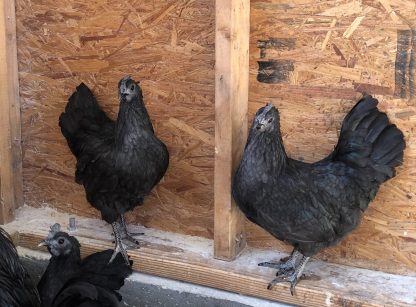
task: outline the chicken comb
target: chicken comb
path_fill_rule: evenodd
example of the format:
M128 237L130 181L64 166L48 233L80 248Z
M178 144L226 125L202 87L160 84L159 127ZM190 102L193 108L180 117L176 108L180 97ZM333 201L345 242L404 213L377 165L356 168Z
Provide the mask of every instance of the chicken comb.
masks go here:
M125 76L121 79L120 80L118 83L118 87L120 88L121 84L126 84L127 81L131 80L138 84L140 84L140 81L136 81L133 79L132 79L131 75L127 75Z
M47 237L50 238L51 238L57 233L61 231L61 225L58 223L56 223L50 227L50 229L49 233Z
M264 108L263 113L265 114L269 112L273 107L273 105L271 101L269 102L268 102Z
M122 81L126 81L132 79L131 76L132 75L128 75L124 76L121 80Z

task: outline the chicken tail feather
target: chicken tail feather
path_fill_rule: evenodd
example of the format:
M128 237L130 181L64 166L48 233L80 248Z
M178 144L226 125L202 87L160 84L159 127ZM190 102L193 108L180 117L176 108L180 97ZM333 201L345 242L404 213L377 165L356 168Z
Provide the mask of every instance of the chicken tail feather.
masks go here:
M62 132L67 139L72 137L79 129L81 120L86 116L89 117L94 116L94 113L99 112L99 108L92 93L88 87L82 82L77 88L77 89L70 97L66 106L64 114L63 112L59 118L59 122Z
M100 135L102 132L111 121L105 114L99 106L91 90L83 83L81 83L69 99L64 112L59 116L59 124L62 132L66 139L71 150L77 157L87 144L85 144L85 139L92 135Z
M345 118L342 126L339 140L332 157L335 160L342 161L354 167L371 167L375 172L375 177L377 182L381 183L395 176L395 167L400 166L403 161L403 152L405 148L405 143L403 133L393 124L391 124L387 116L384 112L379 111L377 107L378 101L371 96L365 96L354 107Z

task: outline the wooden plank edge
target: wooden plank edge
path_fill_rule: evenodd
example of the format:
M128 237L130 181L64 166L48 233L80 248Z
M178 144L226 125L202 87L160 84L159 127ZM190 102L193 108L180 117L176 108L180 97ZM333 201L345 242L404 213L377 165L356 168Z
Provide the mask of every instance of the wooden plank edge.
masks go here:
M243 215L233 201L231 194L231 183L233 174L238 162L246 140L247 126L249 67L250 5L250 0L216 0L215 53L216 60L215 67L215 156L214 179L214 255L217 259L230 261L236 258L242 251L246 245L246 240Z
M0 224L4 224L13 220L15 209L23 204L22 158L21 145L21 130L20 113L19 90L16 37L15 0L0 1L0 63L0 106L0 186L1 201L0 206Z
M255 297L301 306L386 306L386 302L381 302L361 301L355 298L347 297L338 291L330 291L311 286L305 287L301 283L297 286L295 295L291 296L288 284L279 284L272 290L267 290L266 288L268 281L261 277L253 274L244 274L234 271L216 267L187 258L182 258L172 255L168 255L164 252L153 251L143 248L129 251L129 255L134 262L133 269L139 272L201 285ZM34 250L46 250L37 246L38 244L45 236L38 234L19 232L18 234L14 233L12 237L16 240L15 244L24 247ZM78 237L81 244L81 252L83 256L106 249L112 248L112 244L108 242ZM412 306L409 304L395 303L394 306Z

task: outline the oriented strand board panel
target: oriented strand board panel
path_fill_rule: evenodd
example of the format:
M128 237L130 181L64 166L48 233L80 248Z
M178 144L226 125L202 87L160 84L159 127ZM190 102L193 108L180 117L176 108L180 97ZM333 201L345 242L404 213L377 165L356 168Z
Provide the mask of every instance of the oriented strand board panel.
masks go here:
M321 159L331 152L338 139L338 132L343 118L363 92L375 95L380 101L379 105L404 132L407 144L404 165L397 170L397 177L385 184L363 217L361 226L348 238L335 247L323 252L317 256L334 262L403 273L416 274L416 168L416 107L415 82L416 25L415 2L406 0L360 1L331 1L297 0L293 1L253 0L251 4L250 81L249 109L251 118L256 110L270 100L280 109L283 137L287 152L291 157L309 162ZM287 250L288 248L252 224L248 224L248 242L253 246L269 246Z
M145 205L127 216L129 221L160 229L212 238L213 234L213 178L214 156L214 63L215 17L213 1L195 0L168 1L136 0L128 1L108 0L102 1L16 0L20 89L22 110L24 194L26 204L33 206L49 205L60 210L88 216L99 216L98 212L87 203L83 187L74 182L75 159L70 152L58 126L58 116L63 111L69 96L81 81L90 86L107 113L114 118L118 112L117 81L128 73L141 82L145 101L157 134L168 146L171 157L169 170L163 181L145 201Z

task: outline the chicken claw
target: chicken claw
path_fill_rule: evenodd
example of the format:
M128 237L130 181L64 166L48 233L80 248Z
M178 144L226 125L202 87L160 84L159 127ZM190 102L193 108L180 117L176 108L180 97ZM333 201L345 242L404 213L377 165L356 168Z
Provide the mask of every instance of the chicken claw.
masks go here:
M131 241L131 237L137 236L144 235L144 233L143 232L137 233L133 233L128 231L127 228L127 224L124 217L124 215L123 213L120 217L121 228L123 235L122 233L122 238L130 237L129 241L130 239ZM138 245L138 240L137 243Z
M277 276L282 275L286 275L294 271L296 267L296 263L303 255L295 249L294 249L289 257L285 257L281 258L279 262L263 262L258 264L258 266L268 267L270 268L277 269L276 277Z
M128 233L125 233L121 235L121 239L124 244L130 249L131 248L139 248L140 246L140 242Z
M295 270L294 264L292 262L286 261L288 262L277 262L279 263L271 262L263 262L258 264L258 266L267 267L275 269L277 269L276 276L284 275L289 273Z
M295 287L302 275L304 268L306 264L310 258L303 255L298 250L294 250L289 258L285 262L281 260L279 263L265 262L257 264L261 266L273 268L279 270L276 274L277 277L271 281L268 285L267 289L272 289L275 284L283 282L289 282L291 285L291 292L292 296L294 295Z
M274 279L268 284L267 289L270 290L272 289L275 284L283 282L289 282L291 286L290 289L291 294L292 296L294 295L295 287L298 282L299 278L296 278L296 276L293 271L293 273L286 275L280 275Z

